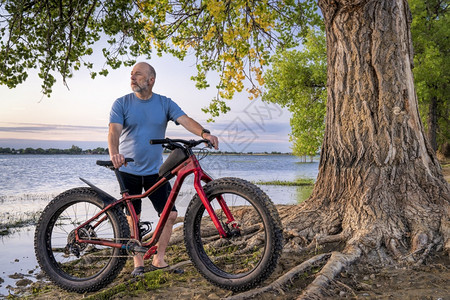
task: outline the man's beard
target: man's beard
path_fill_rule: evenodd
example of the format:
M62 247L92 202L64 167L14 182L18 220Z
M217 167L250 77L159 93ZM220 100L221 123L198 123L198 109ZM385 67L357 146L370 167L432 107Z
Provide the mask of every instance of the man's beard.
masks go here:
M133 87L132 85L132 91L136 93L140 93L148 89L149 85L148 82L143 83L142 87L141 85L140 85L136 82L135 82Z

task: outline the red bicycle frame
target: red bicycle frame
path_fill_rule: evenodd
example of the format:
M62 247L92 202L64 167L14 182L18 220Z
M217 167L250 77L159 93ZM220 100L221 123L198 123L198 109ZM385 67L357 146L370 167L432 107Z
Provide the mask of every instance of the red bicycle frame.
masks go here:
M223 238L227 237L227 234L208 200L201 183L202 181L208 183L213 179L205 173L201 167L195 155L190 150L190 156L173 170L170 175L177 176L163 211L161 215L151 240L141 245L148 249L143 258L148 259L156 252L157 248L156 244L160 236L175 202L185 178L192 173L194 174L194 187L218 231L219 236ZM94 244L125 249L128 245L107 240L99 239L93 240L80 238L79 230L97 219L108 210L118 205L125 203L130 214L133 224L131 235L131 239L139 240L139 222L132 202L137 199L141 199L147 197L157 189L168 181L168 176L162 178L149 189L142 194L138 195L129 195L127 191L122 192L122 198L108 205L94 216L76 228L75 231L76 242L83 243ZM234 219L226 203L220 195L217 199L227 218L227 224L232 223ZM107 219L106 215L97 221L93 227L97 227L102 222ZM115 170L116 174L120 177L118 170Z

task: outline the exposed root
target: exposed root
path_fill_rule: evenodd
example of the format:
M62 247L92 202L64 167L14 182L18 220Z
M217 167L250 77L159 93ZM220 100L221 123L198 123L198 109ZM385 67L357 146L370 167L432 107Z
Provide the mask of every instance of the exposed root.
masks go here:
M303 248L303 251L309 251L315 249L320 245L328 243L331 243L343 241L345 240L345 236L341 233L342 234L333 235L329 235L323 236L317 235L311 242L307 247Z
M182 216L178 216L175 221L174 224L174 225L180 223L184 223L184 217Z
M189 260L185 260L187 261L183 261L170 266L169 269L170 270L171 270L183 267L189 264L191 264L193 263Z
M402 254L399 249L397 240L393 238L392 237L387 245L387 247L391 253L395 256L393 257L398 258L402 257Z
M431 250L435 245L435 243L430 243L428 246L423 252L419 259L417 260L416 265L417 266L421 265L424 261L426 257L428 257L429 254Z
M245 248L241 250L234 253L234 255L239 255L247 253L254 251L255 248L261 245L263 245L263 240L264 238L261 233L260 235L259 235L247 242L247 244Z
M261 288L252 290L242 293L226 298L228 300L238 300L249 299L270 291L276 290L280 290L296 278L302 273L307 270L319 264L330 257L330 253L326 253L315 256L295 267L272 283L271 284Z
M298 300L313 299L322 299L324 290L335 277L341 272L343 268L347 267L361 256L362 252L359 248L355 247L350 247L346 254L339 252L333 252L330 258L327 263L317 275L315 279L301 295L297 298Z
M352 293L354 298L357 298L357 296L352 288L345 284L341 282L337 281L333 281L333 283L340 286L345 288L347 290Z

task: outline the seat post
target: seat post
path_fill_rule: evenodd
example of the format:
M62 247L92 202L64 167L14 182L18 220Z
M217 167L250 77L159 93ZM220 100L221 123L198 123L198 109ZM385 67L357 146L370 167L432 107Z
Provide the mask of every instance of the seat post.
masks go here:
M120 190L120 192L123 196L123 194L128 193L129 190L125 188L125 185L122 177L119 170L118 169L114 169L115 174L119 184Z

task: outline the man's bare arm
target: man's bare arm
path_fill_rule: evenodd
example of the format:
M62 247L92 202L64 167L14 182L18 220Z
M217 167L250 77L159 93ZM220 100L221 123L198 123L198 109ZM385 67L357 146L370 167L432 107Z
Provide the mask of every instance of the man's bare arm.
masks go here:
M121 166L125 163L125 160L123 155L119 153L119 140L123 127L124 126L118 123L110 123L109 125L108 140L108 147L110 158L113 163L115 168L119 168Z
M204 127L199 124L198 122L191 118L186 115L182 115L184 116L179 117L176 121L189 131L194 134L200 136L205 139L209 140L211 142L215 149L218 149L219 143L218 138L215 136L208 133L204 133L202 137L202 132Z

